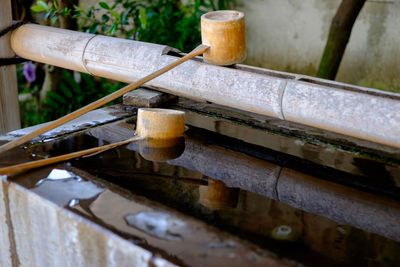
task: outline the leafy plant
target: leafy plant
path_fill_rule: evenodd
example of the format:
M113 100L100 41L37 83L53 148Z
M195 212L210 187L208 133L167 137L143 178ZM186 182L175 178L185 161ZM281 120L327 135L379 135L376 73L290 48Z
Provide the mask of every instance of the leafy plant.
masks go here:
M67 16L71 15L71 10L67 8L61 9L59 9L59 8L56 1L54 0L51 2L47 3L43 1L37 1L35 5L31 7L31 11L35 13L45 12L44 19L45 20L50 20L51 24L53 24L53 25L57 22L58 18L58 16L62 15L63 16Z
M83 74L66 70L62 70L61 79L59 87L56 91L48 91L44 102L44 106L40 106L40 86L42 81L35 81L32 83L24 83L24 78L21 70L18 71L19 91L20 96L29 96L20 102L23 120L22 126L25 127L37 124L56 119L88 104L123 87L125 84L121 82L109 81L103 78L95 78L87 74ZM117 100L109 104L115 104L121 100ZM22 65L17 68L21 69Z
M132 0L113 0L112 4L102 1L96 6L89 5L85 7L84 5L74 6L74 10L66 9L59 10L56 1L46 3L43 1L39 1L30 9L34 12L46 12L44 18L45 20L49 19L52 24L56 24L58 16L72 16L78 20L78 24L81 31L120 37L154 43L164 44L178 48L182 51L187 52L195 47L201 42L200 37L200 19L201 15L208 11L212 10L227 9L232 5L232 0L189 0L184 2L177 0L147 0L142 1Z

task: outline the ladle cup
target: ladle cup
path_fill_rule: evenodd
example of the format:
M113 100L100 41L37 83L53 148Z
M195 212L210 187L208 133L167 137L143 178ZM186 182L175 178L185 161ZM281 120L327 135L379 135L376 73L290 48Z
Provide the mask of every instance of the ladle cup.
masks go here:
M163 109L146 109L138 109L137 126L136 131L137 135L131 138L115 143L93 148L75 152L50 158L19 164L3 168L0 168L0 175L13 175L27 171L36 168L64 161L83 156L93 155L113 148L133 142L147 139L155 141L155 143L163 144L168 143L168 140L174 140L182 137L185 129L184 120L184 112L175 110Z

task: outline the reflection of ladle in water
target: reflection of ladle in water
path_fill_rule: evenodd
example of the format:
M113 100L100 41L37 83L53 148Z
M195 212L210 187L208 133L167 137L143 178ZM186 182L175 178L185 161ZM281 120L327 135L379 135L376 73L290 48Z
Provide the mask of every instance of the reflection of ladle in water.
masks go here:
M142 108L138 110L137 127L137 132L140 136L147 137L139 143L139 152L145 159L153 161L164 161L175 158L181 155L184 149L184 140L183 135L185 130L184 119L184 111L146 108Z
M185 140L183 136L171 139L151 139L147 138L139 141L139 152L142 157L147 160L152 161L156 161L161 162L174 159L179 157L183 152L185 148Z
M56 163L83 156L92 155L126 144L147 138L156 140L169 139L176 139L184 134L184 112L180 111L164 109L139 109L137 121L137 132L139 135L120 142L75 152L46 159L19 164L3 168L0 169L0 174L5 175L11 175L20 173L32 169Z
M212 178L208 178L208 186L200 186L199 189L200 198L199 203L213 210L224 209L231 209L236 207L238 202L239 190L238 188L230 188L226 186L223 182Z

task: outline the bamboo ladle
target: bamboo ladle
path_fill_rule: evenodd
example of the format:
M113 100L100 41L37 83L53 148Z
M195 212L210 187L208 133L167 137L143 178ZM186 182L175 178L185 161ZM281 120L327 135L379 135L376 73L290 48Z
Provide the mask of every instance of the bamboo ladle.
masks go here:
M138 111L136 132L138 135L123 141L118 142L71 153L45 159L34 161L24 163L2 168L0 168L0 175L14 175L36 168L64 161L83 156L88 156L114 148L123 145L133 142L146 139L157 141L162 143L166 143L170 140L174 140L182 136L185 130L184 112L176 110L164 109L141 108Z
M130 84L88 105L77 110L54 121L46 125L23 136L5 144L0 147L0 153L4 152L20 145L26 142L39 135L57 127L82 115L86 114L86 113L102 106L114 100L128 92L159 76L177 66L194 57L202 54L208 50L211 46L202 44L197 47L192 51L188 54L163 68L152 73L136 82Z
M8 167L0 168L0 175L14 175L33 169L72 159L79 157L84 156L95 154L126 144L136 141L144 139L144 138L140 136L136 136L126 140L98 147L96 147L84 150L71 153L49 158L35 161L28 162L10 166Z
M174 62L134 83L128 85L109 95L52 122L26 135L0 146L0 153L4 152L22 144L41 134L53 129L86 113L102 106L116 99L126 93L157 77L188 60L204 53L205 60L210 63L218 65L229 65L241 62L245 57L246 45L244 15L241 11L215 11L204 14L201 19L202 45L196 47L193 51ZM135 136L134 138L101 147L90 149L48 159L22 164L0 169L0 174L9 174L69 159L102 151L137 140Z
M201 25L202 45L196 47L193 51L167 66L147 76L136 82L130 84L122 88L117 91L73 112L50 123L19 138L0 146L0 154L22 144L41 134L53 129L86 113L102 106L114 100L128 92L159 76L186 61L196 56L203 54L206 61L212 64L221 65L229 65L241 62L245 58L246 52L244 13L232 10L219 11L209 12L201 16Z

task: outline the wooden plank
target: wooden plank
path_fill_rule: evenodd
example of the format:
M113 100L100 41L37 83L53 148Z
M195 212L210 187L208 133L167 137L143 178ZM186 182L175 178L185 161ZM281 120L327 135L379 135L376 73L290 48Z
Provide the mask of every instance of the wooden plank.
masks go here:
M0 133L4 133L13 130L21 128L18 98L18 94L16 70L15 64L10 66L0 66ZM3 29L12 24L12 19L11 0L2 1L2 6L0 10L0 29ZM15 55L10 46L10 34L8 34L0 38L0 58L11 57Z

